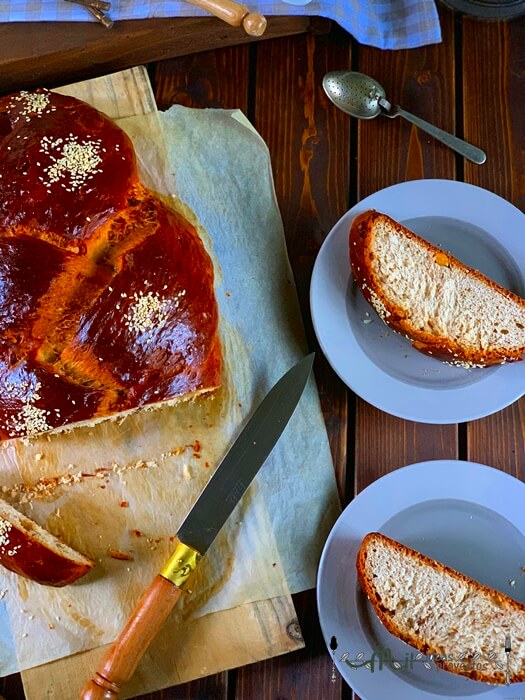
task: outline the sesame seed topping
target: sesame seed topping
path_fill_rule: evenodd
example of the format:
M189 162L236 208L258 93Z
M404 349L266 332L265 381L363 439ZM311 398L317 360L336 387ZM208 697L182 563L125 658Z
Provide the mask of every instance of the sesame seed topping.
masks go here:
M71 134L64 139L60 138L53 140L45 136L41 140L42 152L49 156L52 162L44 171L47 177L46 186L49 187L54 183L67 178L68 182L59 182L68 191L74 191L85 185L87 181L93 178L94 174L102 172L97 166L103 161L99 154L101 139L81 142Z
M10 536L9 534L12 528L11 523L3 518L0 517L0 549L3 551L4 548L10 544Z
M386 307L382 301L373 290L369 290L370 297L370 301L373 307L382 320L386 318L392 314Z
M29 115L41 116L49 105L50 101L50 97L48 93L31 93L27 91L22 91L17 95L15 96L9 104L7 108L12 109L17 106L17 103L22 103L22 108L20 111L20 116L26 117L25 121L30 121Z
M172 307L177 308L179 298L185 295L185 289L177 294L176 300L170 299L162 299L158 293L150 291L146 293L141 291L133 294L133 301L127 313L123 314L125 320L125 324L129 329L138 333L145 333L150 332L155 328L160 328L165 325L168 319L168 307Z
M35 435L50 429L51 427L47 422L46 417L47 413L45 410L28 403L23 405L16 417L11 426L13 432L22 435Z
M26 380L20 387L16 387L7 381L4 384L4 389L7 395L16 396L22 400L22 408L15 414L11 416L5 427L12 435L24 436L35 435L50 429L51 427L47 422L47 416L49 412L33 404L41 398L39 392L41 385L39 381L33 382ZM19 391L20 388L26 392L24 396L20 398Z

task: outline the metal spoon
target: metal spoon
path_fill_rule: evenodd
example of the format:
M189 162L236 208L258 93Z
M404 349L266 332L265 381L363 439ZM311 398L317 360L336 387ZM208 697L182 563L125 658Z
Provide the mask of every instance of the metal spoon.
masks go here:
M486 154L480 149L449 133L444 131L395 105L387 101L385 92L382 86L371 78L362 73L349 71L334 71L326 74L323 79L323 87L327 95L334 104L344 112L361 119L371 119L380 114L393 118L401 116L474 163L481 164L486 161Z

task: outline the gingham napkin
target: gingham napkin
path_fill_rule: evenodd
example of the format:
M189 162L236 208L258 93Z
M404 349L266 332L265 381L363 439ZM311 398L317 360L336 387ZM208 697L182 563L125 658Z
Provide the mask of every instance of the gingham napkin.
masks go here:
M403 49L441 42L441 34L438 15L434 0L251 0L243 0L249 9L267 15L316 15L332 19L345 29L360 43L384 49ZM0 0L0 22L47 21L95 21L85 8L62 0ZM111 0L110 18L115 20L208 15L205 11L179 0Z

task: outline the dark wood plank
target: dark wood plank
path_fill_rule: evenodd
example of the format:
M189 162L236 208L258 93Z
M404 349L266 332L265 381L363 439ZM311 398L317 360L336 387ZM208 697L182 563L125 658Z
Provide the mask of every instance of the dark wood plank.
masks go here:
M291 258L305 253L312 259L336 220L347 210L348 202L350 145L348 117L335 108L325 95L321 85L322 77L327 71L348 67L351 60L350 37L336 27L329 35L292 37L259 45L257 49L257 85L255 118L256 126L268 145L272 159L276 191L281 209Z
M418 462L436 459L458 459L458 442L456 436L456 425L438 426L401 420L384 413L360 400L358 406L356 433L356 480L355 487L357 492L363 489L377 479L400 467Z
M329 70L348 66L350 59L350 40L346 34L336 29L327 37L302 36L267 42L257 46L256 81L254 121L256 127L267 143L271 154L276 192L282 215L289 254L302 306L310 347L317 347L310 321L308 298L311 271L320 246L333 225L348 207L350 145L348 120L329 103L321 88L322 75ZM343 681L331 682L331 662L319 628L314 591L308 591L294 597L299 623L306 645L304 650L241 669L237 672L235 696L238 700L260 697L340 700ZM347 412L346 391L319 351L316 363L316 376L330 441L340 492L344 496L346 460Z
M455 83L454 24L452 12L441 10L443 43L409 51L383 52L370 48L362 48L359 53L358 70L378 80L384 87L389 100L445 129L455 131ZM358 123L358 200L384 187L407 180L432 177L454 178L456 174L455 157L451 151L404 121L379 117L371 121ZM414 462L430 459L449 459L458 457L457 425L426 425L393 418L358 398L356 409L355 467L356 471L355 488L357 492L389 471Z
M200 17L117 21L109 32L96 22L0 23L0 94L21 89L40 86L53 87L114 72L137 65L211 49L305 32L314 26L316 31L326 30L330 23L307 17L269 17L265 34L260 38L249 37L242 29L233 27L213 17Z
M470 423L468 429L468 456L470 460L498 468L523 480L525 479L525 399L523 398L507 408L489 417Z
M159 110L165 110L174 104L195 108L204 108L241 109L246 114L248 107L249 65L249 46L229 47L164 61L157 64L154 73L155 96Z
M523 117L525 102L525 16L508 23L478 22L470 18L463 18L463 96L465 120L464 130L466 137L479 144L487 153L487 162L481 167L466 163L465 180L495 192L525 211L525 188L522 175L525 170L525 126Z
M384 87L387 97L392 104L396 104L443 129L454 133L456 124L455 85L454 17L452 12L440 7L443 43L408 51L385 52L365 47L359 52L359 70L375 79ZM454 152L399 117L394 120L380 116L373 120L359 123L359 162L358 199L362 199L373 192L396 183L421 178L456 178L456 160Z
M135 700L226 700L228 696L228 672L222 673L207 677L188 683L160 691L145 694L137 697ZM11 700L8 696L5 700Z
M480 23L468 18L463 19L463 67L465 135L479 144L487 151L487 161L481 168L468 164L465 170L466 181L493 191L525 211L525 184L522 176L525 171L525 122L523 116L525 112L525 16L508 23ZM470 423L468 427L468 459L500 468L525 480L525 397L512 406L487 418Z
M0 697L6 700L25 700L25 695L20 674L14 674L0 679Z

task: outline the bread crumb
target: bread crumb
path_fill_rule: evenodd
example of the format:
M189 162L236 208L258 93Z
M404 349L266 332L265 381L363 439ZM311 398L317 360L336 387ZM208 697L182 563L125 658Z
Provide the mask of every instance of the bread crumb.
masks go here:
M112 549L110 549L109 556L114 559L120 560L131 561L133 560L133 557L127 553Z
M43 454L41 453L36 453L34 457L35 461L39 461L43 459Z

